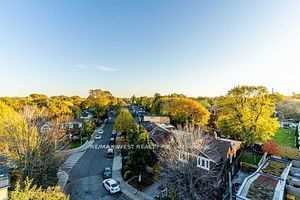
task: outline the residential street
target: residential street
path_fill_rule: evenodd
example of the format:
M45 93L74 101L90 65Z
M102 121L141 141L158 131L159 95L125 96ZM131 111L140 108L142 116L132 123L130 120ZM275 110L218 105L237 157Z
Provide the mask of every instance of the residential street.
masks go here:
M69 195L70 193L71 200L103 200L108 199L123 199L125 200L130 199L124 195L125 194L120 193L112 195L107 192L104 188L102 184L103 179L102 175L102 171L104 167L112 167L113 159L109 158L106 158L106 153L107 149L103 148L98 149L89 149L85 152L77 163L73 167L69 174L69 182L66 186L66 190ZM110 119L104 127L104 132L100 140L94 142L94 146L101 145L107 145L110 139L113 127L113 119Z

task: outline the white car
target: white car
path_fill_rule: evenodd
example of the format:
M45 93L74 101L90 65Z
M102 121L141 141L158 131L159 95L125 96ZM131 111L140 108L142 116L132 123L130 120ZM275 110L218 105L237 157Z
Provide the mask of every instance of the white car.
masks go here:
M95 139L96 140L100 140L101 139L101 135L100 134L96 134Z
M105 132L101 129L99 129L98 131L97 129L97 134L103 134Z
M109 178L111 179L106 179L103 181L103 185L105 189L109 192L111 193L109 194L114 194L120 191L120 187L118 183L113 179Z

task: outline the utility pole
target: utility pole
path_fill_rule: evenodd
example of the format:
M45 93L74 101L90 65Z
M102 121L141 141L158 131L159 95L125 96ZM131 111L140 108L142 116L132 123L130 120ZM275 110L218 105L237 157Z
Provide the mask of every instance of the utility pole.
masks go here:
M229 178L229 199L232 200L232 195L233 197L232 192L232 183L231 176L231 172L228 172Z

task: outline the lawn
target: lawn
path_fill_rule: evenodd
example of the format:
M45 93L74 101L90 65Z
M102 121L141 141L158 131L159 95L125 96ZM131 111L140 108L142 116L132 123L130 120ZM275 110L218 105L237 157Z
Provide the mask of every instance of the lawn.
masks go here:
M250 164L255 165L257 166L259 162L260 161L262 156L246 151L244 152L242 152L240 161L246 163Z
M279 128L277 133L273 138L276 143L281 146L295 147L295 129L293 128L286 129L282 128Z
M74 140L70 142L70 147L71 149L80 147L81 146L81 142L79 138L78 140Z

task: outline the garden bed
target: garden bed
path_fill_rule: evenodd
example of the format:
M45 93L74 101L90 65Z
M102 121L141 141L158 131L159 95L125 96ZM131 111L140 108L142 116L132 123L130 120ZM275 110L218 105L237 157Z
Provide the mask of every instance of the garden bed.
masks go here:
M279 181L277 179L269 177L264 175L260 175L251 185L247 194L247 198L254 200L263 200L261 199L268 200L272 200L275 192L275 189Z
M287 164L285 163L272 160L268 160L270 161L268 162L266 167L261 170L264 173L272 175L278 177L280 177L285 168L286 168Z
M148 174L143 174L141 180L141 182L138 181L139 177L137 176L130 180L128 183L129 184L139 190L142 191L147 187L153 184L154 183L153 180L153 176L151 174L147 173Z

